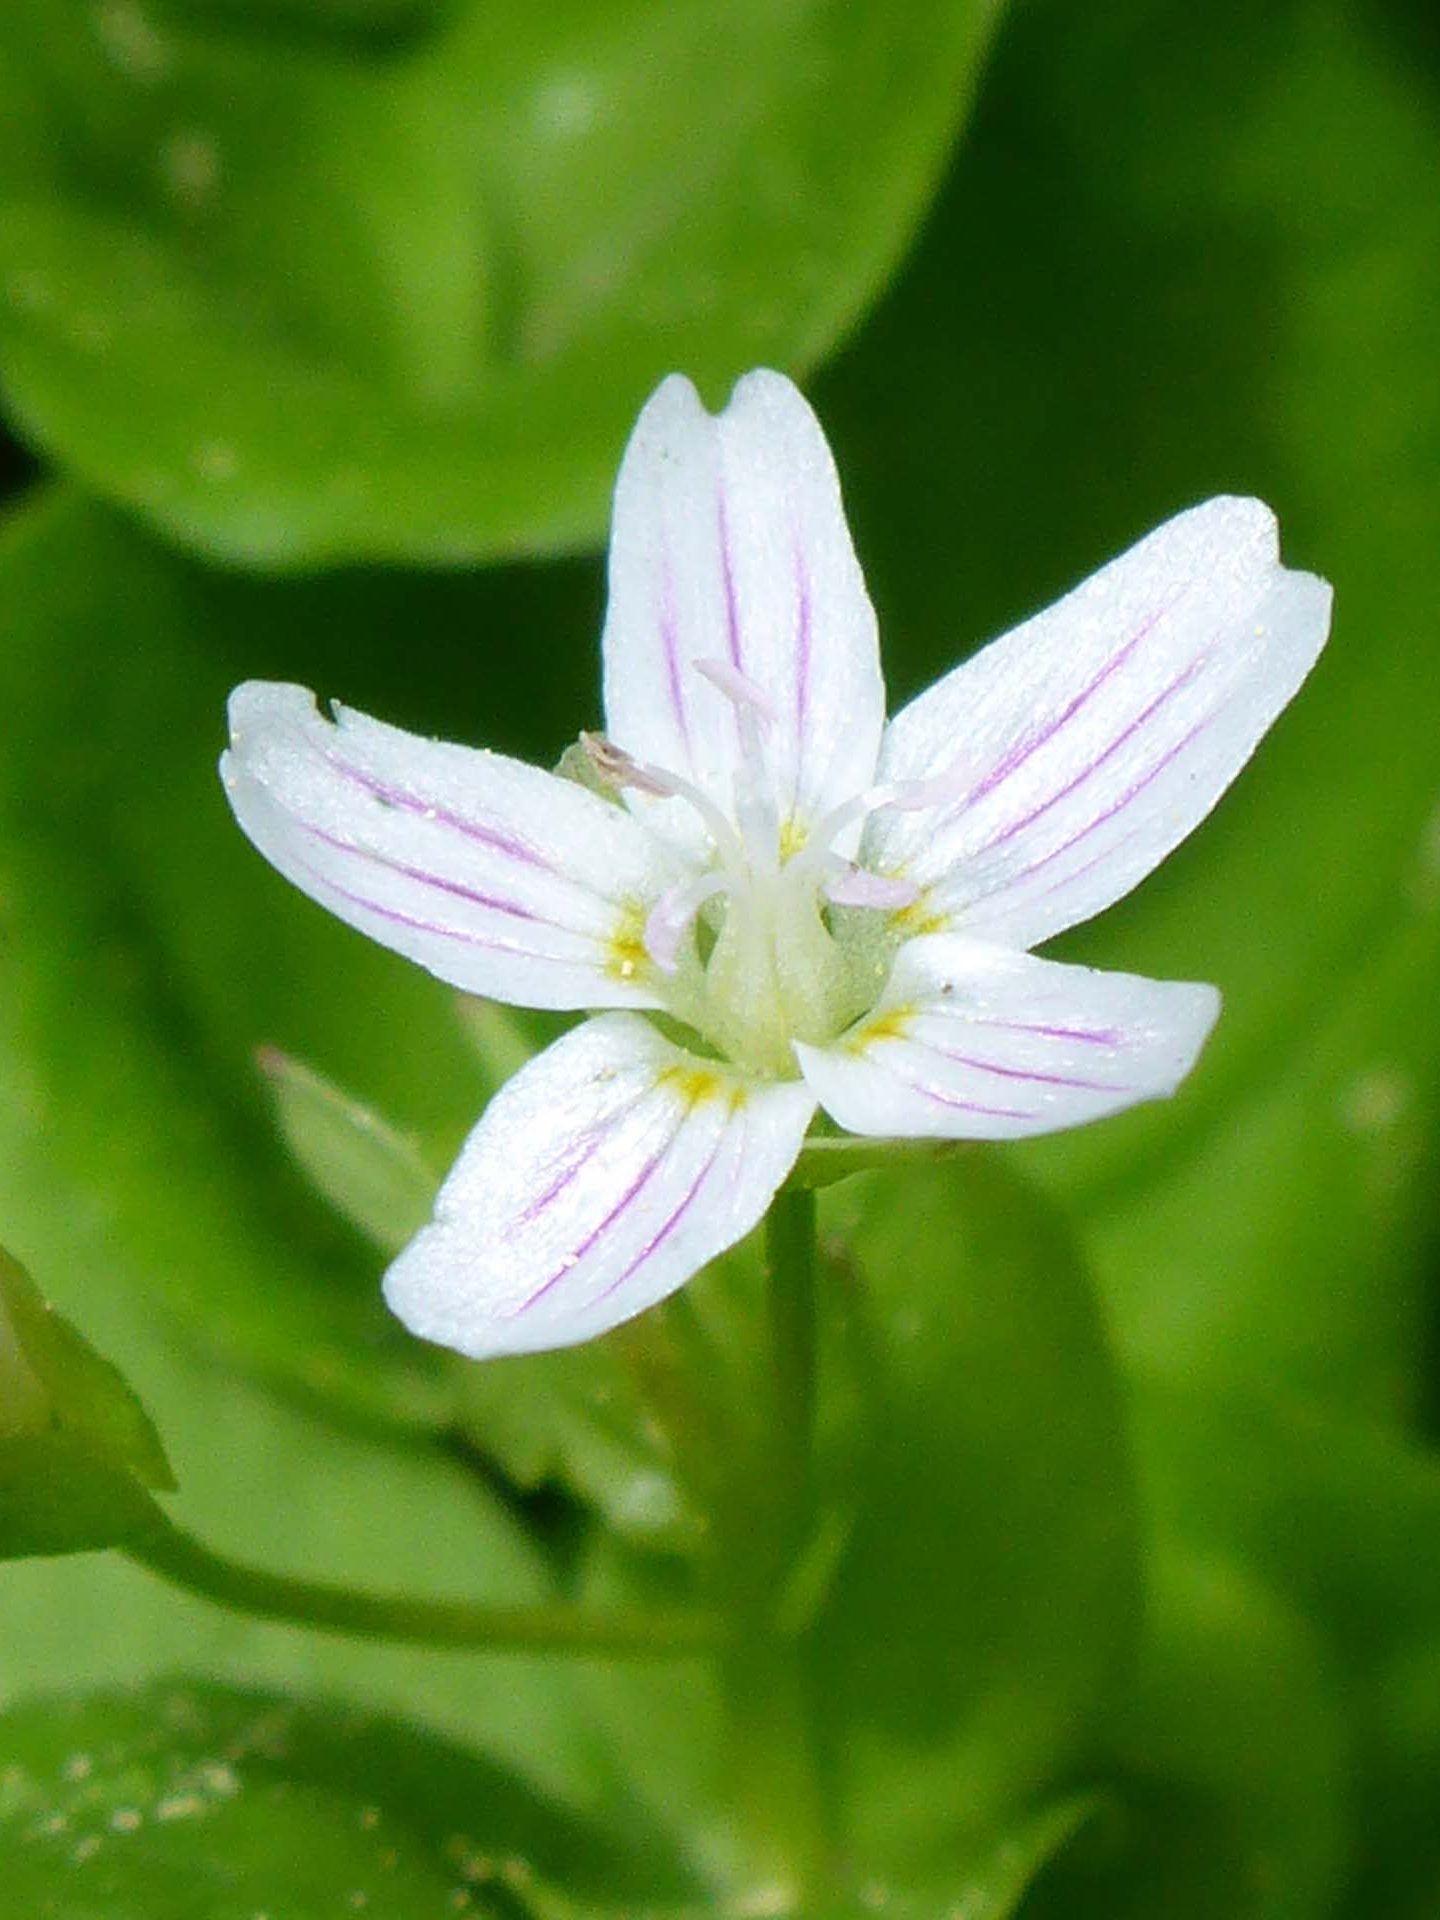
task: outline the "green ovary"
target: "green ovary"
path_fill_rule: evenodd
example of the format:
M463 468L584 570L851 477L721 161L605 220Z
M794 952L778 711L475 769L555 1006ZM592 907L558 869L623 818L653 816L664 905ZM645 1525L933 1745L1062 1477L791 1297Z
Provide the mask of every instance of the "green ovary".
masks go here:
M813 873L788 874L784 867L776 874L749 877L747 884L728 890L717 905L714 945L703 968L685 969L685 988L675 1009L736 1065L769 1078L795 1078L798 1073L791 1042L798 1040L823 1046L872 1006L888 968L891 943L874 940L875 914L835 913L833 930L826 923Z

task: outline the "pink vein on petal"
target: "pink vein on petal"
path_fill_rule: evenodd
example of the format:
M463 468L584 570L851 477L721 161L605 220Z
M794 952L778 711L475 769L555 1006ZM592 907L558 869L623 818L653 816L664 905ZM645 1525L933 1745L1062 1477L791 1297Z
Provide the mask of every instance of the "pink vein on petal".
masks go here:
M994 790L1060 732L1125 663L1165 616L1169 614L1183 597L1183 593L1156 609L1123 646L1113 654L1097 674L1070 701L1061 712L1036 735L1017 741L991 772L948 812L952 817L969 809L974 803Z
M462 834L524 863L551 872L557 871L552 863L530 846L502 830L471 820L391 786L380 778L320 747L319 756L345 779L360 786L386 805L451 827Z
M1089 1029L1001 1020L995 1020L972 1016L971 1024L987 1029L1020 1033L1117 1048L1123 1045L1126 1037L1119 1029Z
M651 1090L647 1087L587 1129L571 1145L578 1149L542 1194L528 1204L516 1218L514 1224L516 1228L530 1224L556 1200L591 1160L614 1130L640 1106Z
M542 964L556 964L556 956L536 954L533 949L512 942L483 937L467 931L424 920L381 904L349 890L297 855L294 863L313 880L320 889L389 923L492 951L509 954ZM576 963L561 960L558 964L571 965Z
M809 703L812 642L812 614L810 578L798 532L792 532L792 542L796 607L795 663L795 728L797 783L799 778L799 765L805 742Z
M599 1222L564 1259L561 1265L524 1300L506 1313L505 1318L514 1318L530 1310L573 1270L647 1186L674 1145L685 1119L683 1115L681 1121L644 1164L629 1186Z
M726 637L730 662L737 670L744 671L742 639L736 586L729 537L728 514L725 489L723 482L717 488L716 505L719 558L726 613Z
M895 1078L907 1089L948 1108L973 1113L984 1117L1011 1118L1021 1120L1030 1120L1037 1117L1034 1112L992 1107L946 1093L939 1089L924 1083L910 1080L896 1073Z
M376 850L356 845L296 817L294 822L305 834L341 853L349 854L378 866L383 869L466 901L520 920L566 932L576 931L514 903L481 893L462 884L408 865Z
M718 1161L725 1137L723 1132L715 1143L704 1165L686 1193L662 1225L636 1255L619 1277L596 1296L597 1301L607 1298L628 1280L646 1260L650 1258L676 1228L696 1199L712 1173Z
M1002 1078L1104 1093L1129 1091L1118 1085L985 1061L922 1041L916 1043L935 1056L978 1072L991 1074Z
M1202 717L1112 804L1060 846L993 891L1006 891L1019 886L1122 812L1176 759L1208 728L1223 709L1219 706ZM1096 866L1113 858L1123 846L1136 837L1140 830L1137 826L1081 866L1062 876L1039 893L1043 897L1073 883Z
M1009 824L975 849L971 857L975 858L1002 845L1046 814L1081 787L1135 735L1165 704L1194 680L1208 663L1212 655L1207 651L1196 658L1111 740L1101 752L1067 783L1026 814Z
M691 755L691 740L679 651L678 616L675 599L673 572L668 547L661 551L659 560L661 583L657 620L665 663L669 695L687 757Z

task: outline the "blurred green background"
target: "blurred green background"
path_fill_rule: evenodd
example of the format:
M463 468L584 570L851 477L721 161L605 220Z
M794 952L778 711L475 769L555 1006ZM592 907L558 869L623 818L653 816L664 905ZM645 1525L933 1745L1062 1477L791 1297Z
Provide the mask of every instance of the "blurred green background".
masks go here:
M1046 1795L1101 1790L1101 1814L1032 1842L1039 1880L992 1875L989 1913L1422 1919L1440 1912L1440 1537L1434 1276L1440 972L1440 32L1422 0L1117 0L1102 9L986 0L508 5L426 0L10 0L0 21L0 385L10 430L0 564L0 1239L136 1383L165 1433L196 1531L263 1562L376 1584L509 1598L683 1579L682 1499L634 1418L595 1419L588 1374L456 1368L387 1325L374 1285L381 1259L318 1200L282 1144L253 1052L280 1045L413 1132L442 1167L489 1088L445 990L294 897L234 832L213 773L227 688L251 675L295 679L401 724L551 760L596 712L607 488L633 412L662 373L692 372L712 405L756 362L801 376L831 437L883 635L892 704L1179 508L1216 492L1256 492L1278 511L1287 559L1335 582L1336 632L1312 680L1212 821L1134 897L1062 943L1067 957L1221 984L1227 1012L1198 1073L1173 1103L1019 1150L944 1190L839 1189L831 1229L870 1266L903 1390L816 1650L847 1771L856 1856L886 1887L922 1860L985 1877L983 1836L1021 1834ZM83 1560L0 1569L0 1692L81 1691L176 1672L383 1707L486 1752L539 1793L717 1874L710 1703L697 1679L359 1648L222 1618L118 1562Z

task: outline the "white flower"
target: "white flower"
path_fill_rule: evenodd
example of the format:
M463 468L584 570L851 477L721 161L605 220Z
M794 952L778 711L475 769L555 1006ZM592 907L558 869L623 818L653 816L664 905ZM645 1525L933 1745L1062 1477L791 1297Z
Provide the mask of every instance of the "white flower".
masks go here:
M435 1217L388 1270L386 1298L413 1332L476 1357L549 1348L593 1337L658 1301L757 1224L795 1161L817 1105L858 1135L1010 1138L1071 1126L1175 1090L1219 1012L1216 989L1064 966L1027 951L1122 897L1206 816L1311 667L1329 626L1330 589L1279 564L1274 517L1259 502L1222 497L1177 516L1061 600L960 666L885 724L875 620L846 528L834 466L816 419L789 381L763 370L744 378L717 419L678 375L663 383L641 414L617 479L603 648L606 735L586 737L589 785L483 750L422 740L338 706L327 720L300 687L252 682L234 693L223 777L240 826L282 873L341 918L461 989L521 1006L588 1010L593 1016L525 1067L491 1102L439 1194Z

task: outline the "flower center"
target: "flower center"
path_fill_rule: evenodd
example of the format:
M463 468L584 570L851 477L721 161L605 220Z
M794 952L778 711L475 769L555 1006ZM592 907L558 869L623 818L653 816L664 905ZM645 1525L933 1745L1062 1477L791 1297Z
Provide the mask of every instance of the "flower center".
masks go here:
M835 851L836 839L878 807L934 804L929 790L875 786L813 822L782 818L764 748L773 713L765 691L727 662L704 660L694 666L734 707L739 748L728 815L710 795L683 777L635 759L601 736L581 736L594 766L608 784L686 803L703 824L711 855L705 866L668 890L652 908L643 933L646 950L668 984L667 1007L739 1066L777 1078L795 1075L794 1040L825 1045L872 1006L882 989L898 939L891 915L916 900L919 890L911 881L866 870Z

